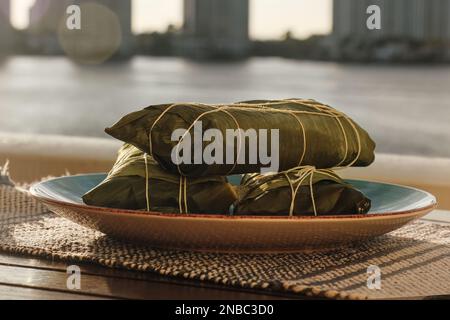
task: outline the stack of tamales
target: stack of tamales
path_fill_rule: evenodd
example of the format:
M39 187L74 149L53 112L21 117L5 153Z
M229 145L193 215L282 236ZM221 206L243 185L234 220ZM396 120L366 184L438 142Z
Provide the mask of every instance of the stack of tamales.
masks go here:
M91 205L162 212L277 216L300 215L325 215L364 214L370 209L370 201L359 191L341 179L333 170L349 166L369 166L374 160L375 144L366 131L344 114L328 106L313 100L297 99L280 100L258 100L228 104L212 105L193 103L185 103L154 105L127 115L105 131L112 136L125 142L118 155L117 161L103 182L83 196L85 203ZM240 154L246 155L245 160L255 151L248 140L241 140L230 149L225 140L214 142L232 155L232 162L221 161L209 164L204 161L198 161L196 152L188 152L189 161L178 163L173 162L173 154L187 134L193 134L198 123L203 131L214 130L226 138L228 130L253 130L259 134L263 130L278 130L279 134L277 149L279 157L278 173L261 173L268 164L257 157L256 161L237 161ZM193 151L199 147L201 155L208 147L208 142L188 138L187 142ZM227 175L243 174L240 186L232 186L227 179ZM184 128L185 134L179 140L173 139L174 132ZM273 142L265 140L269 146Z

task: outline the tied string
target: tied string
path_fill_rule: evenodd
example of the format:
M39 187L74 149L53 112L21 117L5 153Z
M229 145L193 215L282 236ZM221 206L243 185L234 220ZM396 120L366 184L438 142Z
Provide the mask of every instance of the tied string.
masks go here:
M195 119L182 136L176 146L176 150L177 160L178 160L180 146L183 140L197 122L201 120L205 116L212 113L222 112L226 114L231 117L236 126L236 129L240 131L240 127L239 123L235 117L227 109L235 109L229 106L203 105L205 106L214 108L213 110L209 110L202 113ZM186 105L197 106L193 104L173 104L169 106L156 118L151 127L148 135L149 145L149 153L154 159L153 153L152 134L153 130L156 125L164 116L168 112L172 109L178 106L182 106L185 107ZM234 171L237 164L237 161L240 155L242 143L242 138L239 133L238 140L238 151L232 167L226 175L227 175ZM180 167L179 161L177 161L177 169L180 175L185 175L182 171Z
M182 136L176 146L176 155L179 156L179 149L182 141L198 121L205 116L211 113L219 112L223 112L232 118L238 131L240 128L238 121L227 109L231 107L225 106L213 106L214 109L202 113L195 119ZM179 161L177 161L177 169L180 175L178 204L179 204L179 213L188 213L187 194L187 179L180 167ZM153 158L152 132L155 126L164 116L168 112L173 108L177 106L186 106L186 104L173 104L168 107L156 118L151 127L149 133L149 153ZM150 211L150 202L148 174L147 154L144 154L146 170L146 201L147 211ZM242 140L240 133L238 139L238 151L232 167L226 175L232 172L235 168L240 155Z
M148 162L147 157L148 157L147 153L144 154L145 170L145 179L146 183L145 184L146 202L146 207L147 211L150 211L150 205L149 186L149 177L148 166Z
M291 200L289 208L289 216L293 216L294 211L295 207L295 202L298 191L303 184L305 180L308 180L309 190L310 188L311 201L313 209L314 215L316 216L318 215L314 193L314 189L313 186L314 182L313 178L316 173L330 177L334 180L339 177L330 169L317 169L313 166L303 166L294 168L278 173L273 174L272 177L283 175L286 179L288 181L291 192ZM292 174L293 178L290 177Z
M187 194L187 177L183 176L180 175L179 184L179 192L178 199L179 209L179 213L188 213ZM144 154L145 170L145 181L146 207L146 211L150 211L151 207L150 204L149 181L148 158L148 154L146 153Z
M180 139L176 147L176 155L179 156L179 149L182 141L194 126L196 122L200 121L203 117L209 114L220 112L227 114L234 122L238 131L238 150L232 167L226 175L228 175L233 172L237 164L240 154L242 146L241 126L236 118L230 111L233 110L246 110L253 108L263 112L272 112L289 114L294 117L301 132L303 143L303 149L300 155L297 167L279 173L284 175L288 181L292 192L292 197L289 214L292 215L295 203L295 198L299 188L303 181L309 177L312 202L315 216L317 213L313 192L313 175L317 172L336 177L331 170L338 170L350 167L357 162L362 152L361 139L358 130L353 122L348 116L341 112L326 105L318 105L315 101L309 100L304 100L290 99L259 104L245 103L240 103L233 105L213 105L180 103L169 105L155 120L150 128L148 135L149 145L149 154L154 158L153 154L152 133L155 126L169 111L176 107L197 106L201 105L206 107L213 108L200 114L191 124ZM344 154L341 160L334 166L330 169L317 169L313 166L302 166L303 161L307 150L307 141L306 130L300 118L303 115L314 115L334 118L342 135L344 142ZM179 192L179 207L180 213L188 213L187 198L187 180L180 167L179 161L177 161L177 169L180 175ZM343 167L342 164L347 160L349 147L349 141L342 120L343 118L351 127L356 137L358 150L353 160ZM290 103L314 109L316 111L298 110L294 110L270 107L277 105L284 105ZM147 154L145 154L146 178L146 195L147 211L150 211L150 207L148 179ZM289 178L289 173L298 170L296 177L293 181ZM296 187L293 186L298 183Z
M178 200L179 208L180 213L188 213L187 196L187 179L185 176L181 176L180 174L179 191L179 196ZM184 206L184 211L183 208L183 204ZM184 198L184 202L183 200Z

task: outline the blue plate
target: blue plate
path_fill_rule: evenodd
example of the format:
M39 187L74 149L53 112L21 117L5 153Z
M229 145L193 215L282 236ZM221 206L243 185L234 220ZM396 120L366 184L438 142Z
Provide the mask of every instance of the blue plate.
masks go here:
M98 230L109 235L127 240L143 242L152 246L190 249L237 251L287 251L329 247L348 242L366 240L386 233L396 229L413 220L421 217L434 209L436 205L436 198L428 192L404 186L360 180L346 180L373 201L369 215L299 217L223 216L200 214L170 214L89 206L82 202L82 195L97 185L105 178L106 174L88 174L62 177L39 183L31 187L31 193L39 200L43 202L54 212L84 226ZM236 184L240 181L240 176L230 176L230 182Z

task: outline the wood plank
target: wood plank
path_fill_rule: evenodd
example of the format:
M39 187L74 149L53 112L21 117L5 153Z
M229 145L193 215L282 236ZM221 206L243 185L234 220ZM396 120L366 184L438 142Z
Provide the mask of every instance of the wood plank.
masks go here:
M298 295L290 293L270 292L251 289L237 288L206 282L195 281L186 279L163 276L148 272L140 272L109 268L91 264L84 264L76 263L80 268L82 274L113 278L138 280L155 283L152 285L166 284L177 285L176 290L182 290L187 291L189 287L205 289L213 289L223 291L220 299L227 299L232 294L229 292L233 292L237 299L279 299L292 298L299 299ZM55 261L25 257L0 253L0 265L21 267L45 270L53 270L65 273L68 265L72 264L59 261ZM239 297L236 296L236 292L240 292ZM188 292L193 292L190 288ZM189 297L192 299L196 297Z
M101 299L105 299L103 298L90 296L86 295L67 293L36 289L25 287L14 286L0 285L0 299L5 300L82 300Z
M0 285L19 286L36 289L43 289L68 293L76 293L100 297L135 299L215 299L274 299L275 297L253 294L244 292L187 286L171 283L162 283L131 279L106 277L83 274L81 276L81 290L69 290L66 285L67 275L65 272L13 266L0 265Z

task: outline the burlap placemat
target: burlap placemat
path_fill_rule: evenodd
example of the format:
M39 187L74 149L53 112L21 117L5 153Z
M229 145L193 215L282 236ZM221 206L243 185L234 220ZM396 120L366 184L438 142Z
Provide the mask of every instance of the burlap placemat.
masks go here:
M390 234L360 245L352 245L327 252L268 254L223 254L159 249L117 241L101 233L80 226L49 212L26 193L6 184L4 178L3 185L0 180L0 251L37 256L74 262L81 261L116 268L153 272L168 276L189 278L195 281L208 281L236 287L254 288L258 290L297 293L303 295L342 299L381 298L401 298L450 294L450 226L421 222L416 222ZM370 274L366 273L369 266L377 266L381 272L381 289L368 288L367 281Z

